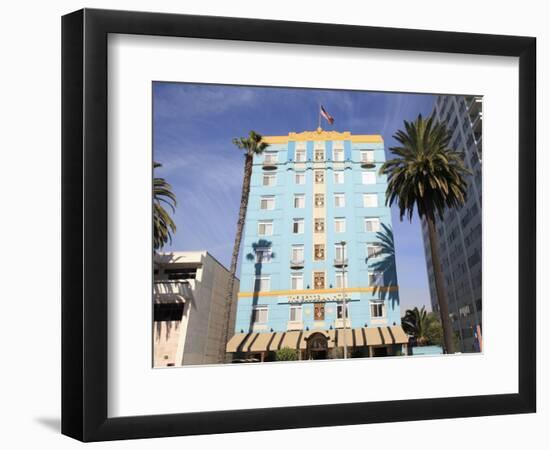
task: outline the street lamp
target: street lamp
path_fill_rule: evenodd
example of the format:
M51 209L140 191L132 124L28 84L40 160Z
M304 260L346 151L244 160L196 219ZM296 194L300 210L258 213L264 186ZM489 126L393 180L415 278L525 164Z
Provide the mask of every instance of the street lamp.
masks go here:
M342 276L341 280L342 288L342 312L344 344L343 346L344 350L344 359L347 359L347 333L346 335L347 327L347 316L346 289L345 291L346 285L345 278L347 261L346 263L345 253L346 255L345 249L346 241L340 241L341 249L341 258Z

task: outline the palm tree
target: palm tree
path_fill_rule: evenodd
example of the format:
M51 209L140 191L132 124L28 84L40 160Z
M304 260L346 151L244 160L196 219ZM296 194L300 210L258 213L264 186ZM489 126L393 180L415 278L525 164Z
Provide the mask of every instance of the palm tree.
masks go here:
M170 216L169 212L165 209L165 205L169 207L174 214L177 203L175 194L172 191L171 185L163 178L154 177L153 182L153 246L155 251L163 247L167 242L171 242L172 238L172 234L176 232L176 224ZM154 169L159 168L163 165L154 161Z
M429 340L428 333L429 328L433 320L430 317L426 311L424 306L419 310L417 306L413 309L408 309L402 319L402 325L405 332L415 337L418 345L422 346L427 344Z
M468 187L464 177L471 173L463 166L462 153L448 147L451 135L444 123L436 122L433 115L426 120L420 114L414 122L404 121L405 130L398 130L393 136L400 145L389 149L397 158L385 162L379 171L388 176L388 184L386 192L386 204L391 206L395 202L399 208L401 221L406 215L411 221L415 207L421 219L426 218L436 290L444 334L444 346L447 353L453 353L453 335L439 254L435 223L436 215L441 219L445 209L458 207L464 204Z
M254 131L250 131L248 137L234 138L233 143L239 150L244 151L244 173L236 234L233 249L230 270L230 275L227 287L226 300L226 311L224 323L224 343L227 343L229 335L229 324L235 279L238 259L249 198L250 184L254 155L260 155L269 145L262 141L262 136L258 133ZM220 353L221 360L225 359L225 344Z

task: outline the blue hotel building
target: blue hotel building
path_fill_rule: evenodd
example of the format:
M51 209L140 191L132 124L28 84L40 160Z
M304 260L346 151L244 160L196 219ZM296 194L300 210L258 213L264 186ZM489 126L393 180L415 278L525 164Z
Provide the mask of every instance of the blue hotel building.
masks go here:
M404 347L408 340L400 325L400 310L395 265L390 209L385 206L386 177L377 173L385 159L383 138L379 135L353 135L349 132L318 130L263 138L269 145L264 154L255 156L254 160L243 242L239 293L234 335L227 344L227 351L236 360L274 360L276 350L287 347L297 350L299 359L382 356L406 353Z

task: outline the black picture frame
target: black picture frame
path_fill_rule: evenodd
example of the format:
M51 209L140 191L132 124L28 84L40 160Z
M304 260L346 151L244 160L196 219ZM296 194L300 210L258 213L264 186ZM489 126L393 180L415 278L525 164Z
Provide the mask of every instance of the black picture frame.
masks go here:
M478 34L233 18L85 9L63 16L62 24L62 433L83 441L93 441L343 425L536 412L536 404L536 39L532 37ZM519 304L519 393L509 394L307 406L109 418L107 414L108 385L107 290L108 251L107 210L107 38L110 33L248 41L489 55L519 57L519 291L509 295L517 295Z

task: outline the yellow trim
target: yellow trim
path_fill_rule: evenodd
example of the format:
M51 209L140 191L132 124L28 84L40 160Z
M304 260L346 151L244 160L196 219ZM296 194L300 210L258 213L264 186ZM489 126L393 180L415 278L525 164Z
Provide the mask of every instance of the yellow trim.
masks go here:
M296 290L285 290L261 292L239 292L237 297L241 298L257 296L260 297L281 296L288 295L317 294L334 293L338 294L344 291L340 288L335 289L318 289ZM377 288L373 287L353 288L345 288L344 292L374 292L375 289L387 292L394 292L398 290L398 286L389 286L387 287L381 287Z
M338 141L345 140L350 140L351 142L368 143L383 143L383 139L381 135L353 135L348 131L341 132L335 131L325 131L320 129L315 131L306 131L299 133L291 132L287 135L281 136L263 136L263 141L268 144L284 144L290 141L306 141L310 140L315 141L323 141L334 140Z

